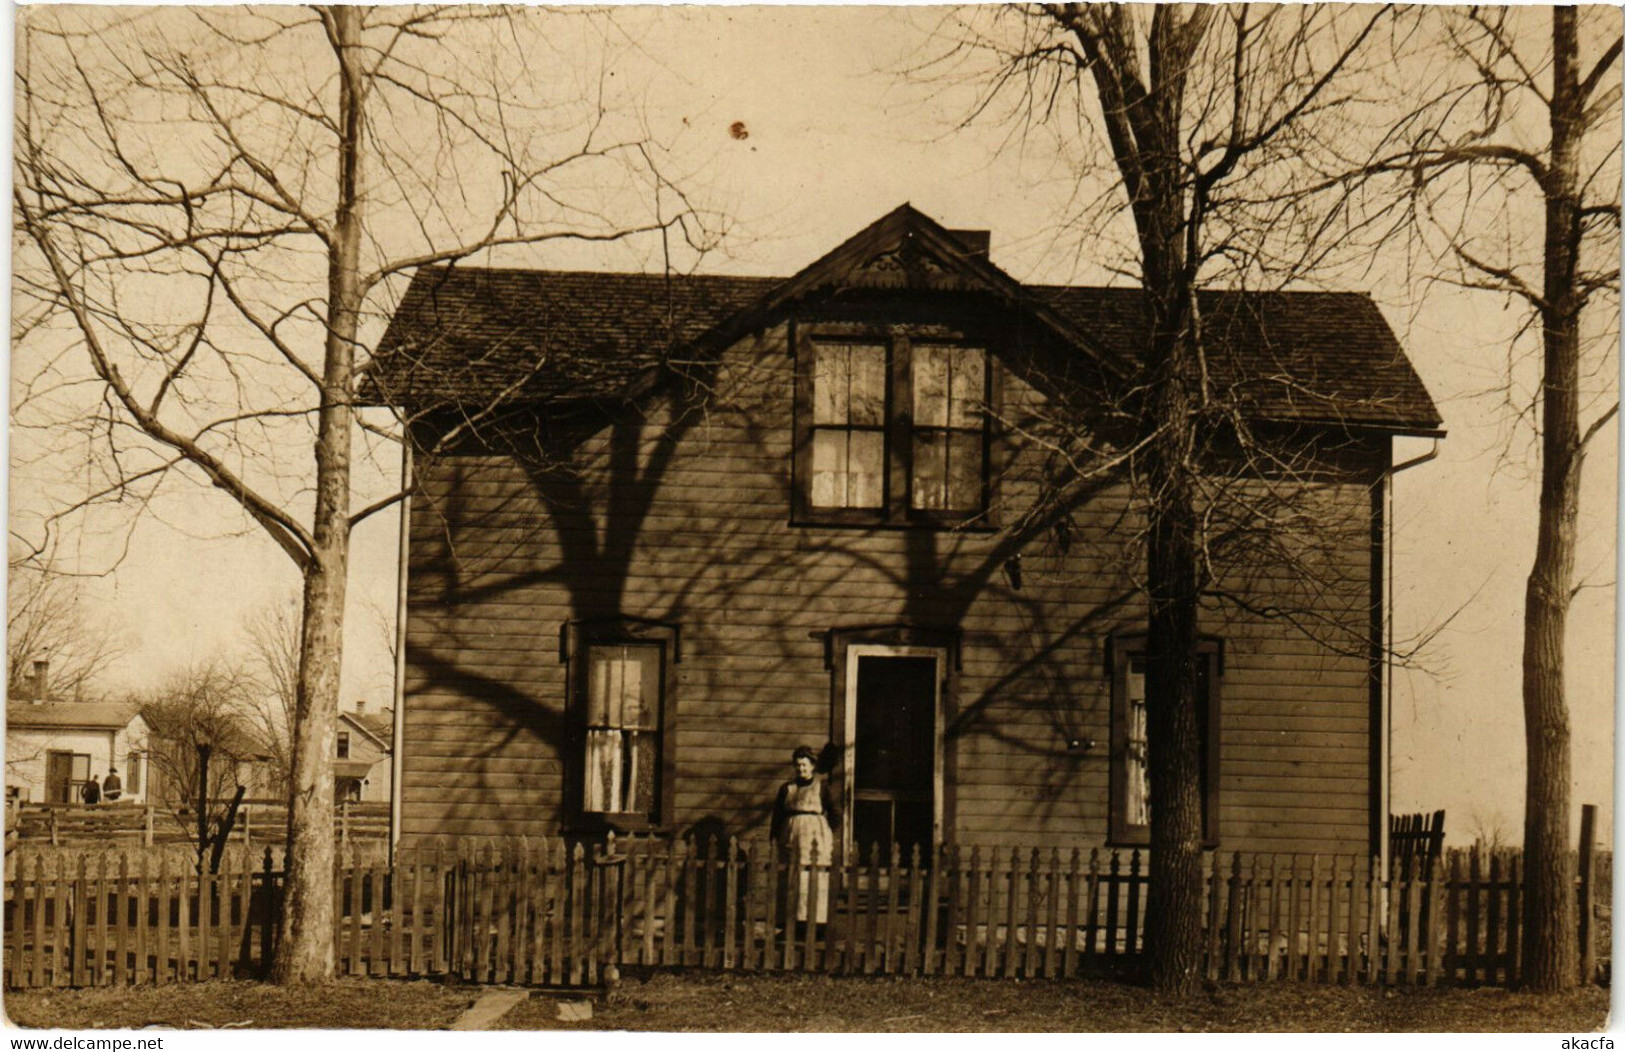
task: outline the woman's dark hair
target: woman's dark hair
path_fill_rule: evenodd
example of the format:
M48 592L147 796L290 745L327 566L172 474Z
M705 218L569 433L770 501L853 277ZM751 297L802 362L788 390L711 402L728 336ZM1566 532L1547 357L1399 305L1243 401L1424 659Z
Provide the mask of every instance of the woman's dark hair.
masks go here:
M804 757L810 760L816 765L818 761L818 752L810 746L806 745L801 745L796 748L792 754L792 763Z

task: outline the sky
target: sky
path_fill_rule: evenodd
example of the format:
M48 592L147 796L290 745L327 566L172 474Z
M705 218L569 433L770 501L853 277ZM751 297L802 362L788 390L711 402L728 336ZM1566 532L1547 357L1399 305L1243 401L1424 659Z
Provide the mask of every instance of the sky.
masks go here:
M898 74L920 56L921 32L940 16L929 10L745 8L619 11L621 40L597 73L622 85L699 198L728 219L728 234L699 269L739 274L790 274L905 200L951 228L989 229L993 261L1022 281L1103 283L1122 259L1120 246L1061 233L1055 222L1080 192L1071 164L1045 135L1023 136L996 122L959 127L971 97L962 89ZM1504 297L1419 281L1397 255L1341 284L1374 296L1439 406L1449 433L1432 460L1398 476L1395 484L1394 619L1398 639L1433 634L1413 666L1397 671L1393 688L1392 801L1394 811L1447 809L1453 842L1481 835L1515 841L1521 830L1523 750L1519 692L1522 589L1533 550L1536 491L1528 430L1511 422L1502 400L1508 343L1521 318ZM124 635L128 650L107 684L112 689L143 689L179 666L243 650L245 619L263 605L292 602L299 583L291 563L218 492L176 486L132 525L128 515L88 523L68 537L64 554L89 569L117 568L84 582L87 605ZM1568 657L1575 754L1575 803L1601 803L1605 830L1612 827L1618 434L1612 425L1599 436L1587 465L1582 510L1581 590L1571 613ZM385 512L360 526L355 535L343 703L388 704L392 686L386 643L396 586L398 518ZM645 241L619 245L556 244L509 254L500 262L539 267L628 270L659 268L659 245ZM73 465L14 466L35 438L14 431L11 503L14 524L40 512L76 477ZM1432 441L1402 442L1400 459L1430 451ZM14 374L31 366L23 347Z

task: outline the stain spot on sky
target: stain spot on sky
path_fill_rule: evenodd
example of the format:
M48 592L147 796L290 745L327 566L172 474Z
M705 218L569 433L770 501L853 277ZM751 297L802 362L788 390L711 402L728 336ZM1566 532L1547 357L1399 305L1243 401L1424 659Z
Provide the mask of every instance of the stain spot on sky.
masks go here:
M736 140L744 140L748 138L750 133L743 121L735 121L729 127L729 133L732 138Z

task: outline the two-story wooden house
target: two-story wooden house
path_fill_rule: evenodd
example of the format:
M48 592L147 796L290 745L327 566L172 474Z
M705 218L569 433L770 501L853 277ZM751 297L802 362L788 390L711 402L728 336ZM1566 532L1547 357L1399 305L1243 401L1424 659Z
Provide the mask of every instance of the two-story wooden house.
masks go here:
M1141 653L1145 614L1134 480L1127 469L1077 487L1078 421L1099 434L1097 465L1112 460L1131 406L1142 297L1133 289L1023 286L990 262L986 232L951 231L904 205L788 279L432 268L418 271L380 346L376 396L410 412L416 456L410 514L400 831L404 836L545 834L605 827L761 835L795 745L827 749L848 842L1100 845L1144 843L1148 824ZM1202 296L1210 383L1252 428L1293 437L1316 463L1291 478L1327 515L1317 581L1269 560L1225 579L1226 599L1203 606L1208 839L1231 850L1374 851L1384 826L1383 569L1394 436L1439 434L1439 414L1378 310L1360 294L1216 293Z

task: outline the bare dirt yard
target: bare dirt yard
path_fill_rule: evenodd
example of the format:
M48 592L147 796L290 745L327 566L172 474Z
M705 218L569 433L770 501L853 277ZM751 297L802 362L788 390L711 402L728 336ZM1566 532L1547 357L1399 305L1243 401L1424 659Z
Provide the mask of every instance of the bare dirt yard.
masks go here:
M1265 986L1219 985L1188 1001L1166 1001L1136 987L1094 980L1069 983L972 980L662 973L646 979L632 977L595 1001L592 1020L570 1024L557 1021L557 998L540 992L498 1021L499 1028L553 1030L822 1032L949 1031L976 1032L1299 1031L1590 1032L1607 1025L1608 990L1593 988L1550 999L1498 990L1366 990L1285 984ZM287 990L252 982L8 993L5 1014L17 1026L74 1029L162 1027L185 1028L335 1028L432 1030L448 1027L483 991L481 987L377 980L340 980L312 988Z
M274 1028L441 1029L449 1025L482 992L476 987L450 987L432 982L338 980L310 987L287 989L254 982L242 981L121 988L8 992L3 1003L8 1020L16 1026L63 1029L138 1028L149 1026L186 1029L219 1028L270 1029Z
M1306 1031L1589 1032L1606 1026L1609 992L1595 987L1551 1000L1502 990L1368 990L1296 985L1220 985L1188 1001L1166 1001L1131 985L1089 981L1066 983L940 979L893 979L849 977L677 975L666 973L645 980L629 979L596 1004L592 1021L568 1025L557 1022L553 1003L540 995L520 1005L498 1023L503 1028L665 1031L860 1032L910 1031L1117 1032L1176 1031L1207 1032Z

